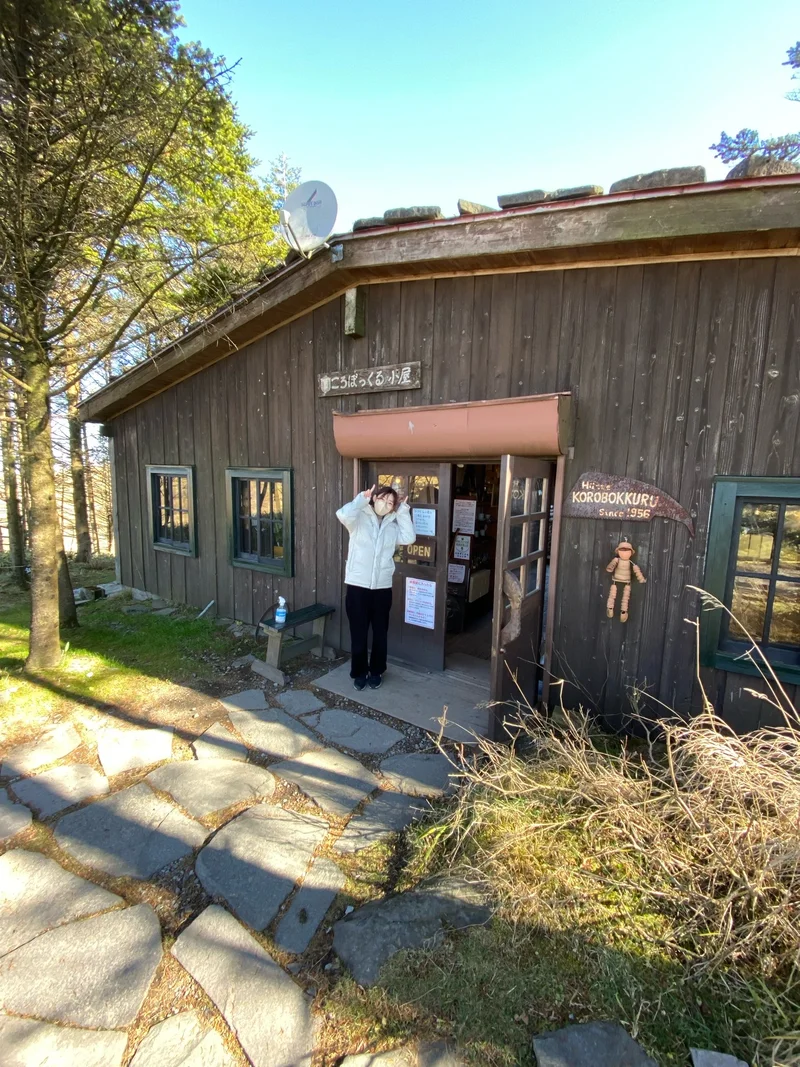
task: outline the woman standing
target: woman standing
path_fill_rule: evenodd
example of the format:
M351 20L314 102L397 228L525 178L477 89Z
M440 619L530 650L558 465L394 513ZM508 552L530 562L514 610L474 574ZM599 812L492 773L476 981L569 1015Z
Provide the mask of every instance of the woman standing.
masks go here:
M415 535L409 506L392 487L373 488L358 494L355 499L337 511L337 517L348 531L350 538L345 578L346 586L346 609L350 626L351 644L351 675L356 690L363 691L368 684L373 689L379 688L387 665L387 637L392 598L392 583L395 567L393 557L397 546L415 543ZM368 656L369 627L372 627L372 649Z

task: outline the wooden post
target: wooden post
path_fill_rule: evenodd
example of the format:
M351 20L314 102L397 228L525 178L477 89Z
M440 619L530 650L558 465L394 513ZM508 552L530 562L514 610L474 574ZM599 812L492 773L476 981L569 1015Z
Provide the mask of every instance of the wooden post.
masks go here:
M555 622L558 570L558 557L560 545L561 517L563 502L565 467L565 457L562 455L557 458L555 483L553 497L553 519L551 531L551 547L548 580L547 611L545 634L545 653L542 692L542 703L546 711L549 702L552 673L552 658Z

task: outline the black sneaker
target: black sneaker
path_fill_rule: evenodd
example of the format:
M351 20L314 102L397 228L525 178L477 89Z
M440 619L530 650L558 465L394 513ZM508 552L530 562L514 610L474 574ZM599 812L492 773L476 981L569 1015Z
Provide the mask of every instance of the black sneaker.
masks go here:
M382 681L382 675L373 675L371 674L368 678L368 684L371 689L375 690L381 687Z
M362 691L366 688L367 684L367 677L365 676L353 678L353 684L354 688L358 691Z

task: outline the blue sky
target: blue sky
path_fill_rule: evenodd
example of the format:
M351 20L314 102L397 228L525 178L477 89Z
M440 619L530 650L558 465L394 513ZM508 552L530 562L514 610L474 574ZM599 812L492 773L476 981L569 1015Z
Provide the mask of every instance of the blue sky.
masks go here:
M256 0L184 0L185 36L240 64L231 87L242 119L255 131L251 147L264 166L282 150L302 169L304 179L324 180L334 188L339 202L338 231L349 229L355 218L410 204L437 204L453 215L459 196L495 206L498 193L584 184L608 186L617 178L669 165L704 164L711 179L724 177L726 169L707 149L723 128L732 134L747 125L771 136L800 128L800 104L784 99L792 84L784 52L800 38L799 0L573 0L569 3L511 0L495 5L465 0L323 2L299 7Z

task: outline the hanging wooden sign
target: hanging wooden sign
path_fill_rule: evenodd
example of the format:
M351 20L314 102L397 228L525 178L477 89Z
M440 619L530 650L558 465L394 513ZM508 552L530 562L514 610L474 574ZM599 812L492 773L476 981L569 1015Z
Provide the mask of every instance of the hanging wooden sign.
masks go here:
M566 498L562 514L567 517L605 519L620 521L649 521L657 517L669 518L684 524L694 537L693 522L687 511L673 498L659 489L647 483L619 476L590 471L581 475Z
M363 393L372 393L403 389L421 389L421 363L417 361L399 364L344 371L329 372L318 376L319 397Z

